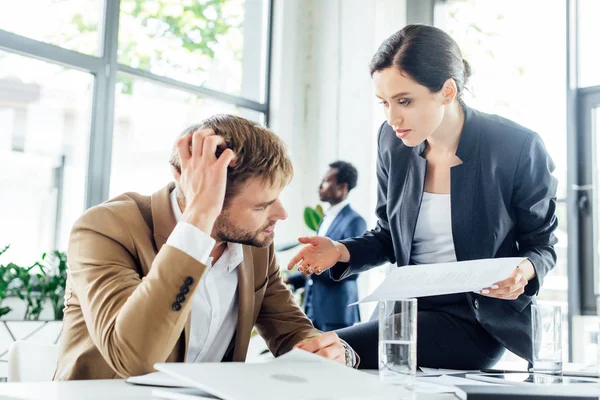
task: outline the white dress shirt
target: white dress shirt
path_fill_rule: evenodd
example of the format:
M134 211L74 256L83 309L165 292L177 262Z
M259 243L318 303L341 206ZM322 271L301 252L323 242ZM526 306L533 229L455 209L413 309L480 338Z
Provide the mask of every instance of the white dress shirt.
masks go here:
M238 318L238 297L237 288L238 284L237 267L243 260L243 249L241 244L227 243L227 248L217 262L213 266L210 254L216 242L207 234L191 224L181 221L182 213L177 202L176 189L171 192L170 198L173 212L177 220L177 224L166 243L186 253L200 262L206 264L207 268L199 283L192 300L191 321L191 329L185 362L220 362L224 356L235 332Z
M330 207L325 214L323 218L322 222L319 227L317 234L320 236L324 236L337 216L345 206L349 204L349 202L347 199L335 205Z
M455 251L452 232L451 209L451 201L450 194L436 194L424 192L418 217L413 240L411 256L412 261L416 264L444 263L457 261Z

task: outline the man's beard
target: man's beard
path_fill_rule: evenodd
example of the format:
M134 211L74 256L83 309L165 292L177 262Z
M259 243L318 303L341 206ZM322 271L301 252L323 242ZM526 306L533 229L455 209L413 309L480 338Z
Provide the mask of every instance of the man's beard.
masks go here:
M260 234L265 230L275 225L271 221L256 231L251 231L245 230L234 225L231 221L227 212L222 212L215 222L213 229L213 237L218 241L242 244L257 247L267 247L273 242L273 234L269 235L265 234L265 238L262 240L259 239Z

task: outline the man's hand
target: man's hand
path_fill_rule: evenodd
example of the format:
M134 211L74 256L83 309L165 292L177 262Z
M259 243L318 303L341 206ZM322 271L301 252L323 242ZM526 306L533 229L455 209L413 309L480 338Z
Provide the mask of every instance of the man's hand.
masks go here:
M227 167L233 162L235 155L231 149L225 149L217 160L215 153L217 148L225 143L223 137L216 135L212 129L202 129L179 139L177 145L181 166L181 173L178 177L179 187L186 201L186 206L181 220L194 225L206 233L210 235L215 221L222 210L226 188L227 172Z
M319 336L303 340L295 345L294 348L298 348L344 364L346 364L345 349L338 336L335 332L328 332Z
M535 270L532 263L527 259L522 262L512 273L509 278L496 283L490 287L482 289L478 293L485 296L502 299L513 300L517 299L525 290L525 288L529 281L535 277Z

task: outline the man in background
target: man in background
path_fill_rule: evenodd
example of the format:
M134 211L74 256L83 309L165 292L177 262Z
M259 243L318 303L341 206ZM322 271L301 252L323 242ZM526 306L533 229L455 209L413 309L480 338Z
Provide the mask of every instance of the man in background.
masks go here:
M286 278L286 283L291 284L294 288L305 287L305 298L304 302L305 312L318 330L329 331L350 326L360 320L359 310L357 306L348 307L348 304L358 301L357 274L340 281L334 281L328 273L306 277L301 273L296 273ZM321 236L325 236L335 241L360 236L366 231L366 222L357 212L352 209L347 198L350 191L356 187L358 178L358 172L352 164L344 161L335 161L329 165L329 169L325 175L319 187L320 201L329 203L330 207L325 214L317 232Z

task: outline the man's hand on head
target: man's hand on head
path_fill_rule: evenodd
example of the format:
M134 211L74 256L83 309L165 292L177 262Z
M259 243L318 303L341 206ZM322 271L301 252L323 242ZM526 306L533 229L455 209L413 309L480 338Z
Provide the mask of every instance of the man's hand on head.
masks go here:
M196 226L210 236L216 219L222 211L226 188L227 178L227 168L234 162L235 154L231 149L224 149L219 157L216 156L216 150L225 144L224 138L218 135L211 129L202 129L178 139L177 146L181 167L181 173L177 176L179 187L186 201L186 206L181 220Z

